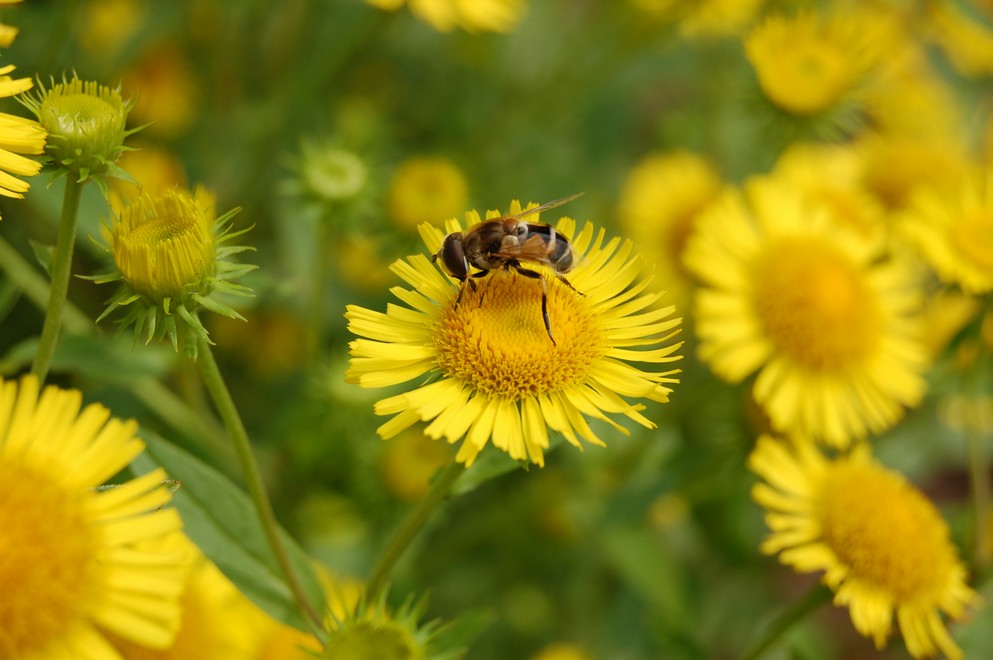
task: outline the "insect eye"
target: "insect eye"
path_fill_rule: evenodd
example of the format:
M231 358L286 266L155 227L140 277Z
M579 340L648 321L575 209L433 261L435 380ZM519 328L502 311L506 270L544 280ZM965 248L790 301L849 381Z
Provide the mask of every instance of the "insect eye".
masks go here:
M526 237L528 233L527 225L523 223L519 223L516 228L514 232L515 236L519 239L523 241Z

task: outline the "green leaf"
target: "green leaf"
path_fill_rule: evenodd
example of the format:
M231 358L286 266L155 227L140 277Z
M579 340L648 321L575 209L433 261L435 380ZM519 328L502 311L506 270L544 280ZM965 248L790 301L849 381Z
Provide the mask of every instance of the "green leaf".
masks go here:
M29 243L32 249L35 259L49 277L51 277L51 266L54 249L54 246L47 245L33 239L29 239Z
M243 593L262 609L278 620L302 630L309 630L297 604L270 549L253 504L247 494L223 475L193 456L153 434L143 431L141 435L147 444L146 451L133 462L133 468L142 474L158 466L165 468L169 478L181 481L182 485L173 501L183 518L185 531L193 541ZM323 613L325 607L324 591L313 569L312 559L280 528L280 534L292 565L312 603Z

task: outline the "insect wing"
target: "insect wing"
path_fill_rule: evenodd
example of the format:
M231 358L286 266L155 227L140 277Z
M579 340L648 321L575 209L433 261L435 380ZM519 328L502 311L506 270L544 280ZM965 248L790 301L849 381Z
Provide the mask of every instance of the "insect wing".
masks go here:
M540 213L565 204L579 197L585 193L580 192L548 202L536 207L525 210L513 217L520 219L528 216Z

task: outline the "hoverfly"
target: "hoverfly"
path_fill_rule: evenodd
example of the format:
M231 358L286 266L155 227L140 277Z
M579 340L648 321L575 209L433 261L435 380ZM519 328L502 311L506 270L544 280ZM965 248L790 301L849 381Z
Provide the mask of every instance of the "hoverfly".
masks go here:
M551 332L547 306L547 285L542 273L522 267L521 261L544 264L552 268L557 278L575 291L575 289L563 275L573 268L573 255L569 241L550 225L524 222L524 218L562 205L578 197L582 192L554 200L514 215L509 215L480 222L464 232L454 232L446 236L438 252L432 256L432 262L439 260L447 273L461 282L455 305L459 305L466 282L475 291L475 280L485 276L493 270L513 270L526 277L540 280L542 284L542 298L541 309L545 328L550 340L556 344ZM474 267L479 272L471 272Z

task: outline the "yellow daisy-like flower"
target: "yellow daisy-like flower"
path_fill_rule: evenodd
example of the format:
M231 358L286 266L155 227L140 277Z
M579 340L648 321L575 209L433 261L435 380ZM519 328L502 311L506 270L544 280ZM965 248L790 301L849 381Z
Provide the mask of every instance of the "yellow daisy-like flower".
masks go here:
M928 5L930 25L935 40L944 50L955 67L966 76L985 76L993 73L993 27L973 18L952 2L935 2ZM973 10L972 15L976 16L978 12Z
M791 18L781 15L772 15L752 31L745 43L747 57L754 68L761 88L768 99L783 110L796 115L816 115L837 107L848 99L862 80L872 61L868 47L867 26L855 18L844 15L827 19L808 12Z
M952 135L923 137L914 135L888 134L868 134L860 140L857 146L863 157L862 185L873 194L890 210L904 208L915 192L923 188L953 185L969 172L970 166L969 159L962 142Z
M438 157L416 157L407 160L398 168L391 181L388 200L390 215L400 228L412 230L421 224L455 216L465 207L468 194L468 185L465 177L459 168L447 159Z
M460 28L470 32L486 31L507 32L514 28L521 18L525 8L524 0L365 0L368 4L390 12L398 10L407 3L414 15L440 32L449 32L456 28Z
M702 210L719 196L723 186L721 178L711 163L700 156L688 152L680 151L671 153L653 153L640 160L629 174L621 191L618 207L618 219L621 226L642 250L652 264L659 279L665 282L678 307L688 296L689 278L682 264L682 252Z
M692 2L681 0L630 0L631 4L646 14L658 18L677 22L681 34L686 37L716 37L736 35L751 22L764 4L764 0L699 0Z
M686 264L703 281L695 300L700 357L723 379L736 383L758 370L752 394L779 430L805 433L838 446L892 426L903 414L903 407L918 404L925 390L924 371L927 352L920 339L920 296L910 270L894 259L881 260L879 243L865 240L836 222L826 206L815 204L786 182L766 178L749 181L743 193L732 189L706 213L686 250Z
M31 186L18 177L32 176L38 173L42 167L41 163L25 156L43 153L48 135L45 129L36 121L0 112L0 195L7 197L21 199ZM0 68L0 98L10 97L28 91L34 85L30 78L13 79L9 74L14 70L13 64Z
M245 630L246 618L254 612L255 607L184 534L175 534L167 540L169 546L188 560L192 567L180 599L182 615L177 633L169 646L161 649L151 648L116 635L108 635L114 646L126 660L248 660L250 656L250 642Z
M361 338L351 343L352 361L346 380L367 387L389 387L430 373L434 381L376 403L375 413L395 416L378 430L387 439L420 421L430 421L425 432L432 438L462 443L456 459L469 466L489 441L515 459L543 465L549 429L560 432L571 444L581 448L579 437L598 445L604 444L588 423L586 417L602 420L625 432L608 414L622 414L650 429L656 426L640 413L644 405L627 403L622 396L666 402L677 370L659 371L637 369L631 361L659 365L678 360L678 344L665 345L678 331L679 319L669 319L675 308L653 309L663 293L646 293L651 279L638 279L642 266L631 241L605 240L605 232L588 223L576 234L574 220L562 217L555 230L571 241L576 268L567 275L574 289L556 278L545 265L526 263L543 276L543 282L508 270L496 270L459 291L454 281L422 254L395 262L391 269L413 288L394 287L391 292L410 307L389 305L385 314L355 306L348 306L349 329ZM421 232L429 252L436 253L445 236L437 227L422 225ZM554 343L546 330L542 314L543 284L547 286L547 310ZM467 227L479 223L480 216L473 210L466 214ZM464 231L456 219L447 222L446 232ZM513 202L509 214L521 214L520 204ZM501 217L497 211L489 211L486 218ZM527 219L537 224L536 214Z
M943 282L959 285L967 293L980 294L993 291L993 168L965 178L953 189L923 189L912 198L909 207L902 217L903 232L918 249Z
M164 471L156 470L112 488L98 489L140 453L145 445L135 436L136 424L111 418L108 409L95 403L83 408L80 391L47 387L40 393L38 379L29 375L18 382L0 380L0 544L0 586L0 657L26 660L46 658L120 658L97 628L146 646L162 648L171 643L180 620L179 598L188 567L185 556L155 542L182 527L176 510L163 508L172 496L163 485Z
M940 612L959 620L977 597L966 583L966 572L951 541L948 528L933 504L901 476L875 463L865 442L834 460L827 458L808 441L796 441L792 447L763 435L749 459L749 468L766 481L753 487L753 498L768 511L766 521L773 533L760 546L764 554L779 554L780 561L803 573L825 571L823 580L835 593L834 604L848 607L854 627L882 649L891 633L894 612L909 653L917 658L941 653L954 660L963 656L944 625Z

